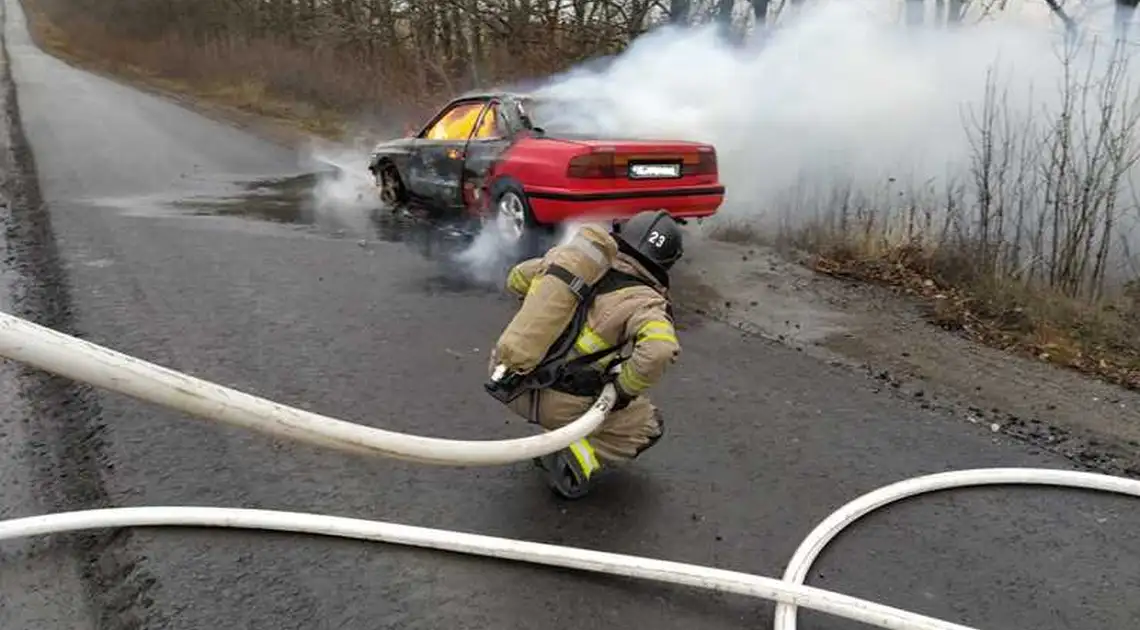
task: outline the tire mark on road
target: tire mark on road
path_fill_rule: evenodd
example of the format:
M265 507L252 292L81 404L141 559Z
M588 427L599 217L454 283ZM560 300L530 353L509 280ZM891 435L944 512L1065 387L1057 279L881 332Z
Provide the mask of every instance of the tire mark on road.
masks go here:
M3 183L10 211L4 218L8 247L5 263L14 274L12 309L16 315L67 334L83 337L74 327L68 278L60 259L48 211L41 196L35 162L23 132L9 60L8 41L0 35L0 98L6 118L0 125L0 137ZM34 368L18 366L18 393L27 402L29 445L35 464L34 474L45 504L58 511L111 507L103 476L111 467L103 453L103 424L98 393L88 386ZM60 544L47 547L68 549L77 562L91 610L96 611L95 626L109 630L124 630L146 627L147 617L155 615L148 592L155 579L140 568L141 556L132 550L130 530L107 530L59 537Z

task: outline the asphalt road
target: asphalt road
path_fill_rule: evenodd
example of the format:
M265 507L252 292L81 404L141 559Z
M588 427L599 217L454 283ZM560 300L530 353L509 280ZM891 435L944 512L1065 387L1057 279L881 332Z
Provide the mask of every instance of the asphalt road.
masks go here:
M298 173L296 155L162 101L71 68L31 47L16 0L8 0L6 36L24 129L35 158L44 206L30 193L8 200L4 308L142 358L303 408L406 432L470 439L515 436L528 432L481 391L487 348L509 316L511 303L493 292L445 281L441 267L402 243L372 239L366 247L318 227L294 226L171 206L159 200L222 191L233 177L285 177ZM548 494L528 463L478 470L428 467L351 457L213 424L6 364L0 365L0 493L4 517L97 506L174 504L255 507L323 512L644 555L778 576L801 538L831 511L863 492L917 474L981 466L1069 467L1066 461L875 390L866 378L713 322L686 317L683 360L655 396L670 418L668 440L584 502L566 505ZM664 586L389 546L254 532L163 529L12 542L0 546L0 627L16 629L389 628L758 628L770 623L770 603ZM991 488L922 498L879 512L839 540L811 574L810 583L984 628L1134 630L1140 611L1140 512L1124 498L1061 490ZM806 611L800 627L812 630L862 627Z

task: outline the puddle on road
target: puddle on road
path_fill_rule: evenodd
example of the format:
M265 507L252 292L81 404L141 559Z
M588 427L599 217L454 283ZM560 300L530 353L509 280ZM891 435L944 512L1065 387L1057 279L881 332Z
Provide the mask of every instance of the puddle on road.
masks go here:
M409 247L419 255L440 265L436 273L418 282L420 289L433 293L466 293L498 289L470 279L454 257L470 245L471 236L454 227L430 225L410 208L391 209L382 206L371 190L345 192L352 187L341 187L345 175L333 169L280 177L231 182L226 193L188 195L152 201L151 207L162 206L184 216L241 218L295 227L339 238L358 239L363 246L371 242L398 243Z
M233 197L204 197L179 199L168 203L173 207L189 214L200 216L210 215L231 216L241 216L274 222L310 225L315 223L313 204L308 200L320 174L312 173L277 179L257 180L243 184L244 192Z
M463 235L445 228L431 227L407 209L394 210L382 207L377 199L372 198L370 191L353 194L351 199L318 200L317 190L329 173L315 172L276 178L267 178L235 183L239 191L232 194L187 196L164 203L184 214L196 216L230 216L304 227L331 235L389 242L420 243L438 246L426 252L434 255L459 250L466 245Z

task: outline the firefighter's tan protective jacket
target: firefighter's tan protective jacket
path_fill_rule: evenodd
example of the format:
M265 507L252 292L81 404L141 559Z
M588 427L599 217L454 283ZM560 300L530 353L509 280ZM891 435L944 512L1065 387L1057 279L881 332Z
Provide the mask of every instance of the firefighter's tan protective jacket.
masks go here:
M642 395L660 379L669 365L679 357L680 347L672 320L667 311L667 289L634 258L619 252L613 263L613 269L641 277L653 286L637 285L598 295L589 311L587 321L575 344L571 358L614 347L622 341L632 342L632 352L622 366L616 384L626 393L632 396ZM542 259L530 259L515 266L508 275L507 288L519 298L525 297L532 279L541 269ZM601 366L613 359L615 355L606 355L595 364Z
M668 307L668 289L632 257L619 252L613 263L613 269L643 278L649 285L636 285L597 295L569 358L585 355L607 348L614 348L627 359L622 363L616 383L626 394L639 397L626 408L611 412L602 426L591 438L598 455L611 462L630 459L660 431L655 408L645 393L660 380L668 367L678 359L681 349ZM577 419L593 404L593 398L547 390L539 393L537 405L526 394L508 405L513 411L549 429L555 429ZM508 274L507 289L520 299L526 296L533 278L543 270L543 259L537 258L518 263ZM607 354L593 364L600 370L617 354ZM495 357L491 356L491 366L495 366Z

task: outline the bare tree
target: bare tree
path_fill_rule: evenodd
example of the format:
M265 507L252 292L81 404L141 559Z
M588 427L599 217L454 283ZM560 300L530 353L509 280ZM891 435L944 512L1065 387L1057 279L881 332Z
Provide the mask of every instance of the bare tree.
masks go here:
M1116 0L1115 4L1114 23L1118 37L1122 38L1126 37L1129 25L1135 13L1138 4L1140 0Z
M767 24L771 0L750 0L754 19L756 24L759 26L763 26Z

